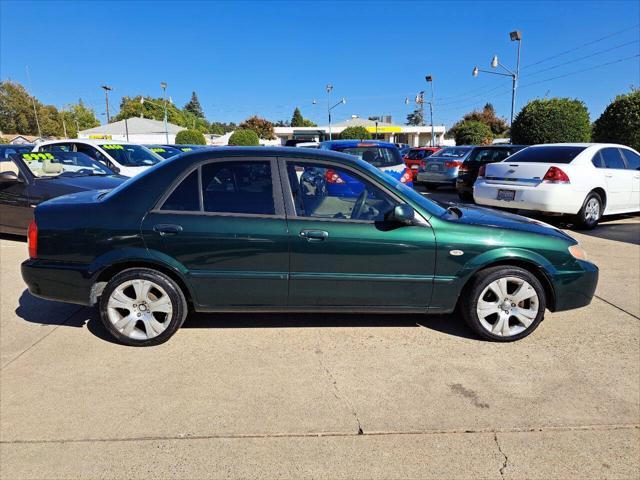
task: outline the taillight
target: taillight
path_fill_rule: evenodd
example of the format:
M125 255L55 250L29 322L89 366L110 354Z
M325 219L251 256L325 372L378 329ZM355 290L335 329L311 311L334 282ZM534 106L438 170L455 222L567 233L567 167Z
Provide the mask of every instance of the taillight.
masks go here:
M413 175L410 169L405 169L405 170L403 174L400 179L400 182L405 184L411 182L413 179Z
M481 165L478 172L478 177L484 177L485 175L486 167L485 165Z
M463 162L460 166L459 171L459 173L467 173L468 171L468 167Z
M342 184L346 182L332 169L327 169L325 173L325 179L328 183L335 184Z
M30 258L36 258L37 256L38 229L35 220L32 220L29 225L27 234L28 242L28 250Z
M564 171L558 167L552 166L548 170L544 176L543 179L544 182L553 183L570 183L570 179Z
M459 161L446 161L444 165L445 168L449 168L458 167L463 163Z

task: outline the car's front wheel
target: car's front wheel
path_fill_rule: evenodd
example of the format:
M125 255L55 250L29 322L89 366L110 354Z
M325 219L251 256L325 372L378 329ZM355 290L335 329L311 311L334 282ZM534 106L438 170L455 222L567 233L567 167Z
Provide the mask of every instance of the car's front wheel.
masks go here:
M527 336L535 330L543 318L546 306L545 291L537 277L527 270L518 267L508 266L499 266L480 271L474 278L461 303L461 313L470 327L483 338L494 341L503 342L515 341Z
M163 343L171 337L186 319L188 309L185 297L179 286L170 278L164 274L155 270L144 268L127 269L114 276L107 284L102 294L99 305L101 320L109 332L122 343L133 346L149 346Z

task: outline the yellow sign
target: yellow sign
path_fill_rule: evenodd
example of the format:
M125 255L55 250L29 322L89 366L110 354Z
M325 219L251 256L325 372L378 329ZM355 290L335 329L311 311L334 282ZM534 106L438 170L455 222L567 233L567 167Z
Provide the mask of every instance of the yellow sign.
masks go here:
M112 136L110 135L103 135L98 134L94 135L90 135L89 138L92 139L112 139Z
M366 127L365 127L368 132L373 133L386 133L399 133L402 131L402 127L398 126L379 126L378 125L377 130L375 126L368 126Z

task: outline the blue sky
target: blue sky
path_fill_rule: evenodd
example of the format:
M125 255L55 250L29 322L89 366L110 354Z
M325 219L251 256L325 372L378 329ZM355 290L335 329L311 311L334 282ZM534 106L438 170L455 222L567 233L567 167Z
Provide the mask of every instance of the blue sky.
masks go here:
M474 79L471 74L474 64L487 69L494 53L508 66L515 65L515 44L509 41L508 31L522 30L522 67L518 106L535 97L566 96L585 100L593 121L615 95L628 91L631 85L640 86L640 57L628 58L640 54L640 1L466 2L167 2L34 2L1 0L0 5L0 78L23 82L41 101L61 107L82 98L104 119L104 98L100 84L112 85L112 111L117 109L121 95L161 95L160 81L168 82L168 95L181 107L195 89L209 120L239 121L255 113L272 120L290 119L294 107L299 105L305 117L326 125L326 83L333 83L335 100L345 96L347 104L334 109L334 121L356 115L365 116L391 114L396 122L404 121L411 108L403 101L425 87L424 74L433 74L435 81L435 122L450 125L464 113L491 100L501 116L510 116L510 78L484 74ZM536 63L569 50L574 51L540 63ZM28 65L31 79L30 87L24 67ZM591 68L593 69L561 78L556 77Z

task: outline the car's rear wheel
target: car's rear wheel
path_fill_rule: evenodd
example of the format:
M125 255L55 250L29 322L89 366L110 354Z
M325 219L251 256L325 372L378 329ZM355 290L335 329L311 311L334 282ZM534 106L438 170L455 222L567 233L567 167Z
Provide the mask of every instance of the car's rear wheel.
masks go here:
M592 229L596 227L602 216L603 210L603 201L599 194L595 192L591 192L586 198L581 209L574 218L574 223L576 227L583 229Z
M499 266L480 271L474 278L461 303L461 312L468 325L480 336L488 340L500 342L508 342L517 340L527 336L535 330L543 318L546 306L546 299L544 289L537 277L527 270L518 267L508 266Z
M172 279L160 272L145 268L135 268L123 271L112 278L105 287L100 300L99 308L102 322L112 335L122 343L134 346L148 346L160 344L168 340L183 323L187 314L187 302L181 289Z

